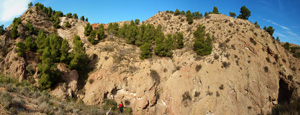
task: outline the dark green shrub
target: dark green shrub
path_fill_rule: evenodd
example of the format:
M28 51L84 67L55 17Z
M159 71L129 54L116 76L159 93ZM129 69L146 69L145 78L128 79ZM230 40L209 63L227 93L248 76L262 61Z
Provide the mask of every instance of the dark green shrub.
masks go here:
M228 68L230 66L230 62L222 62L222 68L225 67L223 68Z
M88 18L87 18L84 20L88 22Z
M105 99L104 102L103 109L105 110L109 110L111 107L111 111L115 112L116 111L117 111L118 104L113 100L109 99Z
M260 27L257 22L257 21L254 23L256 28L260 28ZM256 32L255 35L257 36Z
M187 91L183 94L182 95L182 103L183 103L185 107L187 107L189 103L189 101L193 100L192 99L188 91Z
M272 114L275 115L296 115L300 113L300 100L298 96L294 101L290 103L288 102L284 103L280 103L272 109Z
M65 27L70 28L72 26L68 23L70 22L68 20L65 24Z
M266 65L264 68L264 71L267 73L269 69L268 68Z
M89 79L89 83L92 84L94 81L94 79Z
M195 69L197 72L202 68L202 65L197 65Z
M235 19L236 15L234 12L233 12L229 12L229 16L234 17Z
M157 84L161 83L160 82L160 77L159 73L155 70L150 69L152 70L150 70L150 75L153 81Z
M225 89L224 88L224 85L222 83L219 88L221 90Z
M290 46L289 42L286 42L283 46L285 49L289 51L290 50Z
M257 44L255 40L252 38L250 38L250 42L254 45L256 45Z
M34 72L32 64L30 64L26 66L26 69L29 74L32 75L34 74Z

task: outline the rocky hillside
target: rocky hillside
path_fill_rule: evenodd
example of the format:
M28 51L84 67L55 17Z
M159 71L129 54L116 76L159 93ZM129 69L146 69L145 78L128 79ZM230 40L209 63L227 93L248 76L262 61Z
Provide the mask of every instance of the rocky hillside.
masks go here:
M60 83L50 94L60 97L67 95L83 101L86 105L102 105L106 99L111 99L116 101L117 103L124 102L125 107L131 107L134 114L249 114L265 114L272 113L272 109L278 105L287 102L293 102L300 94L299 86L300 84L300 61L287 51L266 32L249 21L230 17L222 14L212 14L200 19L194 19L193 24L188 24L186 17L181 15L175 16L172 13L160 12L142 23L149 24L156 26L161 25L165 35L182 32L184 37L184 47L173 51L172 57L161 57L154 55L150 59L141 60L139 57L140 51L139 47L132 45L126 43L124 39L111 35L106 32L107 37L95 45L90 44L84 34L84 27L89 22L63 17L59 18L61 28L57 29L53 28L53 23L40 12L34 11L34 7L28 10L21 16L22 24L18 26L18 31L26 36L26 29L22 29L22 25L25 25L27 19L31 19L32 23L36 30L41 29L48 33L56 33L62 38L67 39L72 49L74 36L79 35L84 45L86 53L90 60L88 65L93 68L88 74L85 84L80 89L77 85L78 79L83 76L78 75L76 70L71 71L62 64L58 64L57 69L63 72L62 77L67 85L63 87L64 83ZM15 44L19 41L24 41L25 37L21 36L13 40L9 35L10 26L5 34L0 36L2 52L0 59L1 71L6 75L17 78L21 81L30 77L25 69L28 64L37 65L33 58L39 54L26 53L27 58L18 57ZM213 40L213 45L212 54L205 56L198 56L193 49L194 33L198 25L205 25L205 31L211 35ZM71 24L70 28L63 27L67 21ZM122 25L127 22L119 22ZM35 79L40 78L36 75ZM33 11L31 14L29 10Z

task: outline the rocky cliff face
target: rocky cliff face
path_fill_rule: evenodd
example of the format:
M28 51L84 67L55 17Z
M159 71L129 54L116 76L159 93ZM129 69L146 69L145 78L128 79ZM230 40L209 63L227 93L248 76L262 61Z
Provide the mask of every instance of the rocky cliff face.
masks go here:
M33 25L46 31L51 32L57 32L60 37L67 39L72 47L72 40L75 35L79 35L84 44L87 54L91 60L90 65L95 68L89 75L83 90L84 94L78 95L86 104L93 105L98 105L103 103L104 99L113 99L119 102L123 101L126 107L132 107L134 114L261 114L271 113L271 109L279 103L292 100L300 94L299 88L300 80L299 59L295 58L275 41L268 33L246 20L238 19L219 14L213 14L201 19L194 19L194 23L189 25L184 16L175 16L172 14L160 12L142 23L157 25L161 24L164 34L182 32L184 36L184 42L185 44L183 49L174 50L172 58L152 56L152 58L144 60L139 59L140 49L136 46L126 44L124 40L110 35L106 38L96 45L91 45L87 40L83 33L86 22L75 19L60 18L62 26L68 20L72 26L69 28L62 28L55 30L51 30L52 26L46 26L49 24L40 24L43 18L29 18L35 19ZM206 32L213 36L213 49L212 54L205 56L197 56L193 49L193 33L199 24L205 26ZM8 64L1 69L9 75L17 77L22 76L25 71L23 65L18 65L25 60L17 58L15 50L11 50L2 58L2 65ZM68 69L67 75L76 76L69 78L75 80L71 80L68 87L76 92L76 86L77 78L75 73ZM9 37L3 34L0 39L6 39ZM26 18L30 14L25 13L22 17ZM22 37L16 40L10 42L13 44ZM14 45L10 46L15 49Z
M114 39L109 41L102 42L87 49L87 53L95 57L97 62L95 71L91 73L89 77L94 82L85 84L85 94L83 101L88 104L101 104L105 98L126 102L127 105L133 108L134 113L139 114L163 113L174 114L230 114L234 113L243 114L247 114L271 113L271 108L279 102L281 98L286 98L280 91L284 90L292 95L298 95L299 79L299 62L281 47L268 33L246 20L237 19L220 14L212 14L202 19L196 19L192 25L187 24L185 17L161 12L142 23L147 23L157 25L162 25L164 34L180 32L184 34L185 47L180 50L175 50L172 58L162 58L154 56L146 60L140 60L137 55L140 52L138 47L126 44L121 40ZM193 34L198 24L205 26L205 30L213 36L213 51L211 55L201 57L196 55L192 48L193 39ZM292 70L295 66L296 70ZM292 97L286 97L291 99Z

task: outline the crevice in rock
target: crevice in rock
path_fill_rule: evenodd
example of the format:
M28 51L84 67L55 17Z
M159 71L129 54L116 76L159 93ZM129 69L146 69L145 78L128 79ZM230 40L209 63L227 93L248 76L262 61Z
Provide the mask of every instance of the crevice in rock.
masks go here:
M289 85L287 82L282 79L280 79L279 82L279 89L278 98L278 102L279 104L290 103L291 97L292 99L292 94L294 90L293 88L289 87Z
M149 101L147 101L147 105L144 105L146 106L142 108L145 109L149 106Z
M109 92L105 92L104 95L104 99L107 99L107 96Z

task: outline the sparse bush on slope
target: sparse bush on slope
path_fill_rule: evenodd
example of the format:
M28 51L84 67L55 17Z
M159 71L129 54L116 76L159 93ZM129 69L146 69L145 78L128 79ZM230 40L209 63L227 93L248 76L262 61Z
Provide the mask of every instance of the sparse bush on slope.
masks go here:
M235 19L236 15L234 12L233 12L229 12L229 16L234 17Z

